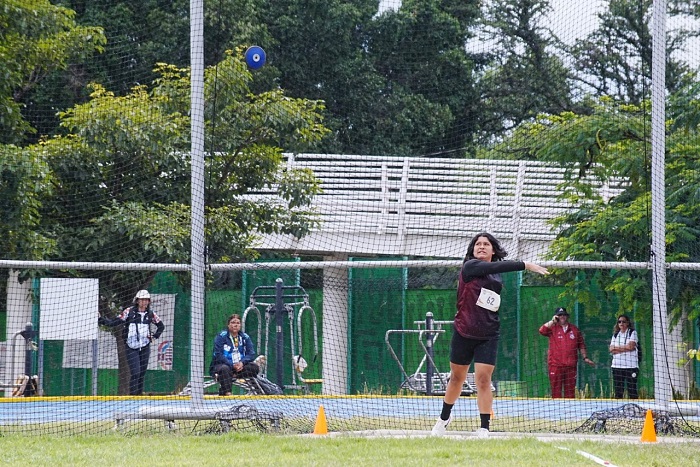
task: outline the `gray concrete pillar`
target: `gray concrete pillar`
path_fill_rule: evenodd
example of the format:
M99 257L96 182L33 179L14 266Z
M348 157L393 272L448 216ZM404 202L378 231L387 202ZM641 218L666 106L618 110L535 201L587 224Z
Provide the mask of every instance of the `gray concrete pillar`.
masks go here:
M340 395L347 394L349 379L348 356L348 336L349 324L348 301L348 269L334 268L324 268L323 303L323 318L322 331L323 341L322 348L323 362L322 377L323 381L322 393L326 395ZM335 255L337 256L324 257L324 261L347 261L347 255Z

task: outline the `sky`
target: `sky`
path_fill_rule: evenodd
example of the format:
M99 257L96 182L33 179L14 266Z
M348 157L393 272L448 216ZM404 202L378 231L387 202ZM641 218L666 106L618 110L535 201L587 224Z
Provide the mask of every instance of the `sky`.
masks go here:
M562 40L569 43L569 38L577 38L584 37L595 29L598 24L597 14L603 9L605 2L600 0L549 0L553 10L549 16L553 32Z

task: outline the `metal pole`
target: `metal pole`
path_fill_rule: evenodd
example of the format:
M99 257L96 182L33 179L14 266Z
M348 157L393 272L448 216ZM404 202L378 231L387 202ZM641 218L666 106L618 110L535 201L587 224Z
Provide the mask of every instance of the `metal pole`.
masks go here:
M41 280L35 277L32 281L32 315L31 322L38 324L37 329L33 331L33 337L37 337L37 345L36 349L37 353L36 360L36 372L38 381L33 381L34 374L30 373L26 373L36 391L36 395L43 395L43 380L44 374L43 370L44 360L44 349L43 342L39 335L40 311L40 290ZM34 359L31 355L31 352L27 352L27 357L32 359L32 363ZM27 342L31 345L31 341Z
M39 338L38 341L38 350L37 365L38 387L37 391L39 396L44 396L44 387L43 383L44 379L44 341Z
M32 375L32 339L34 336L33 326L31 322L28 322L22 335L25 339L25 363L24 374L29 377L33 376Z
M28 380L23 395L26 396L32 396L36 395L36 389L33 382L32 359L33 361L32 354L34 347L32 339L37 335L37 332L33 330L33 326L31 322L27 322L25 329L21 334L25 341L25 366L24 371L25 375Z
M93 339L92 342L92 395L96 397L98 390L98 372L99 364L98 360L99 348L98 339Z
M203 350L204 334L205 269L204 210L204 39L204 9L203 0L190 0L191 100L191 300L190 367L191 401L193 406L203 406L203 398L204 354Z
M426 349L429 357L426 363L426 395L431 396L433 395L433 391L432 378L434 369L432 363L434 355L433 343L434 339L432 331L433 329L433 312L427 312L425 321L426 329Z
M654 0L653 5L652 58L652 104L651 141L652 149L651 172L651 193L652 203L651 224L652 236L651 255L653 287L654 396L657 403L667 404L672 398L669 368L673 368L673 362L669 362L666 350L671 348L672 343L666 341L668 337L666 281L665 226L665 84L666 58L666 0Z
M280 278L276 279L275 300L275 314L276 336L276 381L277 385L283 388L283 355L284 349L282 324L283 322L284 302L283 297L283 280Z
M521 368L522 364L521 357L521 352L524 351L522 337L522 299L521 294L523 283L523 272L518 270L516 281L516 355L516 381L521 381Z

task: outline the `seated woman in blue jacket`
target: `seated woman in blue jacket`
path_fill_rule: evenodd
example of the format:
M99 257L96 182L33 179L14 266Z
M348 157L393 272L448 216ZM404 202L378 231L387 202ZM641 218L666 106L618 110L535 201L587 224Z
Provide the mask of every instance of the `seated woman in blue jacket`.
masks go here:
M237 314L232 314L227 320L227 329L220 332L215 339L210 371L211 376L217 378L220 384L219 395L231 395L232 383L233 379L253 377L257 376L260 370L259 366L254 362L256 355L251 338L245 333L241 331L241 317Z

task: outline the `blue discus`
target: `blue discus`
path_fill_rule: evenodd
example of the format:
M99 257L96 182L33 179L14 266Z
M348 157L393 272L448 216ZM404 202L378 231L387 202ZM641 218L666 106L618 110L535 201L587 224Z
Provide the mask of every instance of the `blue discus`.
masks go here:
M257 46L251 46L246 50L245 55L245 59L247 64L251 69L256 70L260 68L265 64L266 60L266 56L265 52L261 47Z

